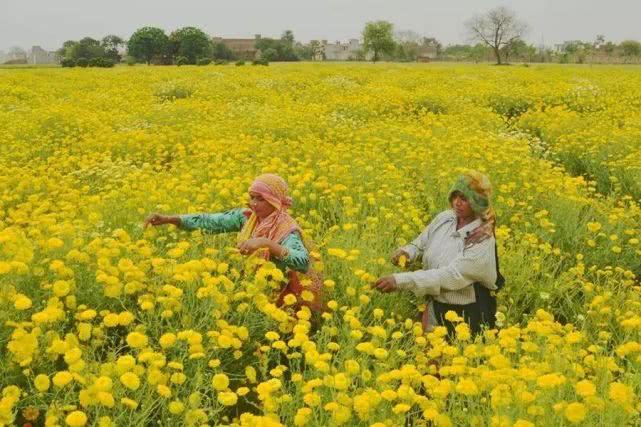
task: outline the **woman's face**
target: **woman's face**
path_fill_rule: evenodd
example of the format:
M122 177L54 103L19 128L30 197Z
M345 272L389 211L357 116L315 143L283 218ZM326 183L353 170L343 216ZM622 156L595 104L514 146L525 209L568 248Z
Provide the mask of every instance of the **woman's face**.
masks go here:
M249 202L249 206L259 219L261 220L265 218L275 211L275 207L268 202L258 193L250 191L249 194L250 199Z
M464 195L460 192L456 191L452 196L451 202L453 210L455 211L457 218L467 220L474 218L475 214L471 207L470 203Z

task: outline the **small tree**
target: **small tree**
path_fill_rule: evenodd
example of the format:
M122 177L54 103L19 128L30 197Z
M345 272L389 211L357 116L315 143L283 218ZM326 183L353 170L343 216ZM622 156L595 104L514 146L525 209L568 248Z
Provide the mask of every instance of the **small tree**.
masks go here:
M162 29L154 27L144 27L139 29L131 36L127 45L128 53L139 61L143 61L150 65L152 58L163 55L166 51L168 44L168 37Z
M226 45L222 42L212 42L212 55L214 59L219 60L230 60L234 59L234 54L232 50Z
M321 60L325 59L324 56L324 49L321 43L317 40L313 40L309 42L309 47L311 51L311 59L314 60Z
M102 39L101 44L103 48L105 57L111 59L115 63L120 62L122 58L118 50L125 45L125 41L120 37L116 35L107 35Z
M641 53L641 43L634 40L624 40L620 45L623 55L626 60L626 62L633 58L638 57Z
M211 57L212 53L212 45L209 36L200 29L193 27L184 27L171 33L170 38L171 54L187 58L188 64L195 64L198 58Z
M418 53L422 40L421 36L417 33L413 31L398 31L395 35L395 49L394 56L396 60L403 61L414 61L418 58Z
M503 63L504 48L509 45L515 40L521 38L528 30L527 24L519 20L511 10L501 6L491 10L483 15L478 15L469 20L465 23L471 39L482 42L492 49L499 65Z
M372 59L374 63L380 59L381 54L392 54L395 47L395 43L393 37L393 24L386 21L367 22L362 33L364 41L363 48L366 54L372 52L373 55Z

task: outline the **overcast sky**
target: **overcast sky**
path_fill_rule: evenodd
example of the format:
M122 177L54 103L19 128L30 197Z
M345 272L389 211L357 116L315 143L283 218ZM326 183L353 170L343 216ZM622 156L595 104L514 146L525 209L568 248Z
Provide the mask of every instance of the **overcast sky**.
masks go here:
M537 45L543 42L548 45L572 39L593 40L597 34L604 34L607 40L618 42L627 39L641 40L641 1L636 0L353 0L145 0L0 0L0 51L16 45L27 49L36 44L50 50L60 47L65 40L90 36L98 39L108 34L116 34L127 39L137 28L148 25L161 27L168 32L183 26L197 26L212 35L227 37L251 37L255 34L277 37L286 29L292 29L297 40L324 39L333 41L359 37L366 21L382 19L391 21L397 30L412 30L426 36L432 36L447 44L467 41L463 23L472 16L499 5L505 5L514 10L532 28L525 39Z

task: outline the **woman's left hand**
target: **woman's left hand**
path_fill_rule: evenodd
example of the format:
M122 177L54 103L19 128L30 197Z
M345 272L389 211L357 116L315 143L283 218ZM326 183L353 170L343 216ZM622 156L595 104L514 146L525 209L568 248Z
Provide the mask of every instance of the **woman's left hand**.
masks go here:
M398 289L397 286L396 281L393 275L381 277L372 286L372 288L375 288L382 292L387 293L393 292Z
M237 246L241 254L246 255L250 254L261 248L268 246L268 239L264 238L252 238L238 244Z

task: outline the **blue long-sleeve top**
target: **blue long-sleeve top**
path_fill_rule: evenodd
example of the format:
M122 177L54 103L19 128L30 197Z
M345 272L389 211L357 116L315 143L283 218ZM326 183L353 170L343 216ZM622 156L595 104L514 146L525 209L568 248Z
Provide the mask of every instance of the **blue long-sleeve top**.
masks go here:
M216 234L230 232L239 232L242 228L248 219L243 208L237 208L225 212L206 214L194 214L180 215L180 228L187 230L192 230L199 229L207 233ZM302 241L301 236L296 230L285 237L279 244L286 248L290 252L284 259L275 259L270 260L284 272L287 268L304 273L309 269L309 253Z

